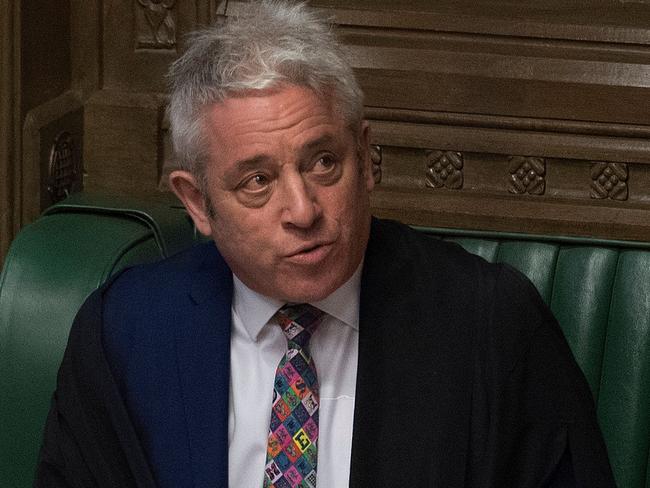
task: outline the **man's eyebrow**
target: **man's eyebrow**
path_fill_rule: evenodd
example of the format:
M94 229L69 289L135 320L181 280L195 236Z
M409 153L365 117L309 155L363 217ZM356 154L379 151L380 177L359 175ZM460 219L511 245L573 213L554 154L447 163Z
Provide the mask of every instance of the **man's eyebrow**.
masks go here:
M321 146L330 145L336 142L336 138L330 134L325 134L311 141L304 145L301 149L301 153L308 153Z
M234 172L242 173L252 169L258 168L271 160L270 156L264 154L260 154L252 157L236 161L233 167Z
M225 184L234 187L238 182L241 176L249 172L257 169L265 165L271 160L270 156L263 154L259 154L254 156L237 161L224 172L223 179Z

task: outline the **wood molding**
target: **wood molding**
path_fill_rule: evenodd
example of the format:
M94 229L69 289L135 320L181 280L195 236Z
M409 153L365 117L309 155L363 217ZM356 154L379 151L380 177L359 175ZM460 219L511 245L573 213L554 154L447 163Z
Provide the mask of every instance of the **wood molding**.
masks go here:
M366 119L421 124L427 124L509 130L588 135L614 137L639 138L650 138L650 125L621 124L524 117L518 117L462 113L413 110L406 110L391 108L367 106L364 111Z
M347 52L365 94L367 105L402 110L461 113L468 112L489 116L568 120L577 123L584 121L609 124L649 125L650 115L638 101L647 98L650 91L650 46L614 46L592 43L566 43L525 39L496 38L487 40L477 35L442 34L437 32L422 33L386 31L370 28L362 31L342 30Z
M623 162L636 162L650 165L650 139L641 137L616 137L534 131L495 129L491 127L471 127L436 124L406 123L369 119L375 139L375 144L408 147L430 148L492 153L511 153L562 158L605 160Z
M576 8L575 3L562 0L544 0L543 5L537 0L520 0L516 2L505 2L497 0L439 0L435 2L428 0L358 0L354 2L339 0L313 0L311 5L334 11L338 24L391 29L434 30L449 32L464 32L489 36L528 37L552 39L638 44L649 44L647 28L650 23L650 13L645 1L628 1L606 0L590 3L589 8ZM246 1L232 0L233 5L229 10L235 13L245 7Z
M20 10L17 3L10 0L0 0L0 159L0 266L3 262L10 244L21 222L20 217L19 195L15 193L16 183L21 178L19 161L20 147L20 74L19 70L20 62Z
M406 191L390 192L377 188L371 195L373 214L381 217L395 219L422 226L521 232L526 233L597 237L612 239L650 241L649 208L625 208L622 204L615 206L594 199L590 205L578 206L572 201L539 201L535 196L524 196L516 200L508 197L487 198L483 195L464 195L458 192L443 189L436 193L432 192L424 198L419 192Z

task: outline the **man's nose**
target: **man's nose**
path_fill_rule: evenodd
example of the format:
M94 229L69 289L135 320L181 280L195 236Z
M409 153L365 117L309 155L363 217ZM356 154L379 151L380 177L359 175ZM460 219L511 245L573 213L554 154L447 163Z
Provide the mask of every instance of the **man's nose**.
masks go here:
M322 210L312 189L300 174L294 174L287 177L284 186L284 192L282 215L282 223L286 226L292 226L300 228L309 228L320 218Z

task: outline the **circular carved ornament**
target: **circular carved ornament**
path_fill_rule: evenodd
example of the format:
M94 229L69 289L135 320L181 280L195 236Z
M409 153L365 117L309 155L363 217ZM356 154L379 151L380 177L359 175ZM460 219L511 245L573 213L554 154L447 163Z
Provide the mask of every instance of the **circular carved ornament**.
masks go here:
M63 199L74 191L81 188L82 184L82 173L80 159L77 154L73 137L69 132L62 132L55 139L50 151L50 155L48 164L47 185L47 190L51 200L55 203Z

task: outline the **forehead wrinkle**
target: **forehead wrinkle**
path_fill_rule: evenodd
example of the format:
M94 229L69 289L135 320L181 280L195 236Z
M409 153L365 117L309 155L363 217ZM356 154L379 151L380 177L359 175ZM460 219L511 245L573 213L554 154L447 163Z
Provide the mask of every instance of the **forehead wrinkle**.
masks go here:
M298 148L299 153L304 156L308 154L323 146L329 146L337 144L338 140L335 134L329 131L317 137L307 141Z
M327 132L300 145L300 147L296 148L298 153L302 154L311 152L320 147L327 145L333 145L336 141L336 136L329 132ZM244 170L261 166L265 164L273 161L273 157L263 152L247 157L243 158L235 162L235 166Z
M258 154L251 157L242 159L235 162L234 167L236 171L241 172L245 172L249 170L258 168L267 164L273 160L267 154Z
M236 159L236 164L243 164L262 163L272 158L273 146L278 140L282 141L285 149L302 152L306 152L320 145L331 143L337 139L336 135L337 129L329 120L314 121L314 116L295 123L295 133L289 134L275 134L276 128L267 130L261 129L255 124L251 124L254 130L247 132L238 131L234 136L235 139L244 138L249 140L250 155L244 155ZM224 146L219 146L219 152L224 153ZM236 146L236 149L248 151L240 146ZM232 139L225 142L229 145L233 143ZM214 128L214 132L219 132L218 128ZM213 139L212 144L218 144ZM317 131L316 135L309 134Z
M232 128L242 128L243 133L248 132L247 127L253 125L256 130L249 132L253 133L275 130L286 130L314 118L320 117L330 120L337 119L332 101L324 98L309 90L294 86L287 89L298 92L293 98L281 97L282 103L278 103L278 97L283 91L269 93L265 91L240 97L231 97L213 106L210 114L213 122L225 124ZM318 113L312 113L314 108L314 100L318 108ZM224 109L226 117L216 116ZM252 100L257 102L252 107L248 104ZM260 125L265 129L259 130ZM264 115L255 116L259 113ZM239 115L244 113L244 117Z
M296 134L281 134L279 135L292 137L302 135L303 131L313 129L322 126L331 126L331 118L326 114L315 114L304 116L300 114L293 113L290 117L281 116L272 118L267 116L259 118L248 118L232 124L230 127L236 131L238 137L245 136L258 136L273 135L274 132L283 132L295 129Z

